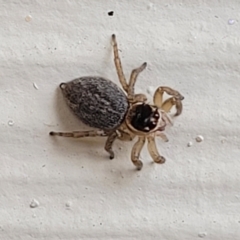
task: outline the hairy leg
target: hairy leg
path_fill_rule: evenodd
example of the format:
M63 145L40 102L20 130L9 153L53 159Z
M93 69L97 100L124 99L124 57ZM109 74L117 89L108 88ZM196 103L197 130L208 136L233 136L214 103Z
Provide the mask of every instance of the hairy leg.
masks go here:
M154 161L155 162L161 164L165 162L165 158L159 154L158 150L157 149L154 137L150 136L148 138L147 136L148 142L148 150L151 156Z
M133 98L135 93L134 94L134 89L137 78L139 74L140 73L146 68L147 64L146 62L144 63L140 66L140 67L133 70L131 74L129 83L128 88L128 94L129 98Z
M110 159L113 159L114 157L114 153L112 149L112 146L117 137L117 133L115 131L113 132L109 135L108 136L108 137L105 144L105 149L110 155Z
M145 143L145 137L139 137L137 142L134 145L132 149L131 158L131 159L133 163L137 168L137 170L141 170L141 169L143 165L141 161L139 159L140 153Z
M106 137L107 135L104 131L100 130L91 130L89 131L81 131L65 132L50 132L49 135L53 136L70 137L75 138L92 137L100 136L102 137Z
M126 81L126 79L124 75L121 62L118 52L118 47L115 34L113 34L112 37L113 44L114 60L115 65L118 77L121 84L123 88L127 93L128 91L128 85Z

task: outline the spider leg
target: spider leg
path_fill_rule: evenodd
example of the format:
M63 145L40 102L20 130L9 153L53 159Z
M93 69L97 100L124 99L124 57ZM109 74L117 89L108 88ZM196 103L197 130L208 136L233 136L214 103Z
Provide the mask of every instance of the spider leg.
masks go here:
M179 92L171 88L167 87L159 87L155 92L153 97L154 103L158 108L163 108L164 106L164 109L166 112L170 110L172 106L176 106L177 111L175 115L176 116L180 115L182 111L182 104L181 102L184 98ZM174 97L170 98L164 102L163 101L163 95L165 91L168 95L172 96Z
M169 112L174 105L176 108L176 114L175 112L174 116L179 116L182 112L182 104L181 100L178 100L173 97L172 97L168 99L162 103L162 105L161 110L162 108L165 112Z
M151 156L155 163L157 163L161 164L165 162L165 158L159 154L159 153L156 146L155 140L153 136L149 136L148 138L147 136L148 144L148 150Z
M113 34L112 37L113 47L114 57L114 61L118 77L121 84L123 88L127 93L128 91L128 85L125 77L123 71L121 62L118 52L118 47L115 34Z
M135 137L137 135L126 133L128 132L120 131L119 130L120 133L118 137L119 140L124 141L132 141Z
M128 98L129 102L133 104L139 102L146 102L147 100L147 98L145 94L134 94L136 95L132 95L134 96L129 98L128 96Z
M65 132L53 132L53 131L48 134L52 136L71 137L74 138L93 137L99 136L103 137L106 137L107 135L104 131L98 130L91 130L89 131L81 131Z
M141 170L142 166L143 166L142 161L139 160L140 153L145 143L145 137L139 137L137 142L134 145L132 149L131 155L131 159L133 163L137 168L137 170Z
M157 131L155 134L156 137L161 137L164 142L168 142L169 140L165 133L161 132L162 131Z
M117 137L118 136L116 132L115 131L113 132L109 135L108 136L108 137L105 144L105 149L110 155L110 157L108 158L113 159L114 157L114 153L112 149L112 146Z
M128 87L128 94L129 98L133 98L134 96L134 88L137 78L139 74L140 73L146 68L147 64L145 61L140 67L133 70L132 71L130 78L130 79Z

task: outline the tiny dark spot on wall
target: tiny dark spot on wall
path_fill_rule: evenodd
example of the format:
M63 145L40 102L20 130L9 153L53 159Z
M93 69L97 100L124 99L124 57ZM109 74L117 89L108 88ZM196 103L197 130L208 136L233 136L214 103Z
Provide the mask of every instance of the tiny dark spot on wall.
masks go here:
M114 15L114 11L109 11L108 14L109 16L113 16Z

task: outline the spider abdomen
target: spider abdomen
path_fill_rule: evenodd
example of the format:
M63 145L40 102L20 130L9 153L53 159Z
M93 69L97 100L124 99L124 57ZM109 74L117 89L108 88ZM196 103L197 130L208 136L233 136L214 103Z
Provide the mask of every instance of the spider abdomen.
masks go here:
M128 110L128 103L127 98L124 92L116 84L109 80L99 77L82 77L73 80L69 82L60 84L60 86L69 106L77 117L84 123L89 126L92 127L105 130L110 130L118 127L124 120L126 114Z

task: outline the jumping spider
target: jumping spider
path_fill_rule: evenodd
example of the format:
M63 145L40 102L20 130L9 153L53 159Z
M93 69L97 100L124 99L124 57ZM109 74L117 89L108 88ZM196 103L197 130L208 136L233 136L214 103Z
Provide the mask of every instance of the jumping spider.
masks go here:
M110 155L110 159L114 159L114 153L112 149L113 142L117 139L125 141L130 141L137 137L139 138L132 148L131 159L134 164L140 171L143 165L139 159L140 153L147 139L148 142L148 150L154 162L161 164L165 162L165 158L158 153L155 141L155 137L160 136L163 140L168 141L167 137L163 132L167 124L171 124L171 120L167 113L175 106L176 110L175 116L181 115L182 109L182 101L184 98L179 92L168 87L160 87L155 91L153 99L154 105L148 104L146 95L142 94L135 94L134 87L139 73L146 69L147 63L143 63L140 67L133 70L129 82L127 82L122 69L121 62L119 57L116 37L113 33L112 37L114 56L114 61L118 77L123 89L119 88L116 84L111 81L101 77L82 77L66 83L61 83L60 87L69 106L77 117L84 123L91 127L99 130L66 132L50 132L50 135L55 136L71 137L76 138L101 136L107 138L105 145L105 149ZM163 96L164 92L172 96L163 102Z

